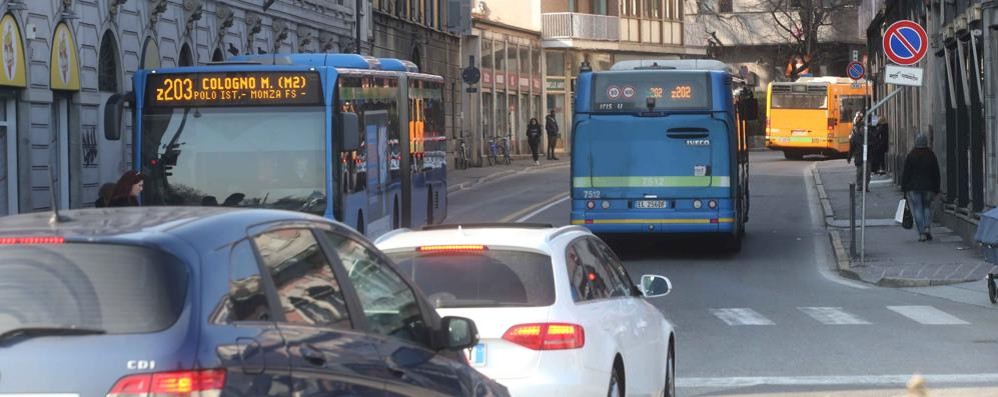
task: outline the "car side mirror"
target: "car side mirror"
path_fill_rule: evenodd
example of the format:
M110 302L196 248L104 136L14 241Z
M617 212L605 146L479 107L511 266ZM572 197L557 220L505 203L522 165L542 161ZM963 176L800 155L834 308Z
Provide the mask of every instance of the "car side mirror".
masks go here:
M343 144L341 151L345 152L357 150L360 145L359 116L355 113L344 112L340 114L342 126L342 130Z
M667 278L659 275L643 275L641 278L640 287L641 291L646 298L651 298L664 296L670 293L672 289L671 281Z
M108 98L104 108L104 118L103 122L105 139L109 140L120 140L123 121L123 117L125 106L133 100L134 96L134 92L128 92L123 94L115 94Z
M449 350L461 350L471 348L478 344L479 340L479 336L477 328L473 320L464 317L448 316L441 319L441 328L444 338L443 337L444 344L443 348Z

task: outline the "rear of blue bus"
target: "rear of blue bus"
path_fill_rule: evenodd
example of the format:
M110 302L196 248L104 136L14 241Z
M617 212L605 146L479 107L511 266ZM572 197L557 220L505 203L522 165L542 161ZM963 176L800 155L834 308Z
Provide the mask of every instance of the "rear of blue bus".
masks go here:
M730 78L723 71L629 70L588 73L579 76L572 140L572 224L582 225L599 234L634 233L699 233L738 236L737 174L735 155L737 146Z

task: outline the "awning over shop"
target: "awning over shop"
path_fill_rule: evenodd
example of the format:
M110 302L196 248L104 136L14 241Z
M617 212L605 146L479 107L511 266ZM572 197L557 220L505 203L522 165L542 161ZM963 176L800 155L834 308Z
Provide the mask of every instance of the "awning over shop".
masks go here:
M51 66L50 87L53 90L65 90L76 91L80 90L80 81L77 51L75 40L69 26L65 23L59 23L54 32L52 51L49 65Z
M6 14L0 21L0 42L2 42L2 49L0 49L0 60L2 60L2 72L0 72L0 86L26 87L26 72L23 42L21 36L20 30L16 20L12 15Z

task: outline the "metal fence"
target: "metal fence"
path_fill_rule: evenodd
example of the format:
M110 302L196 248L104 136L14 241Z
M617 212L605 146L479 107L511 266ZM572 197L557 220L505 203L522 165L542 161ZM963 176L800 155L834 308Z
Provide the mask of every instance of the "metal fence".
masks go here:
M619 17L599 15L563 12L564 13L548 13L542 14L542 34L544 39L577 39L596 40L617 41L621 38L619 33L620 27Z

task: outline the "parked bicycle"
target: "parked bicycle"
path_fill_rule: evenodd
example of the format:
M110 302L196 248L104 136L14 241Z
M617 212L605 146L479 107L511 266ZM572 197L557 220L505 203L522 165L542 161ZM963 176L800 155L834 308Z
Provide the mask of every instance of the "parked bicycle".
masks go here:
M470 153L463 134L458 138L459 144L457 150L455 161L455 165L456 169L466 169L470 167Z

